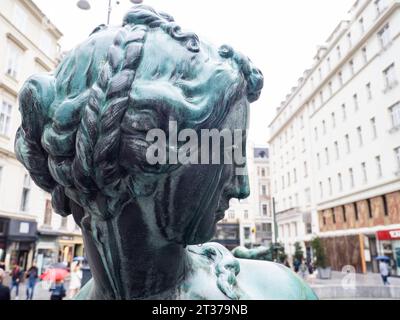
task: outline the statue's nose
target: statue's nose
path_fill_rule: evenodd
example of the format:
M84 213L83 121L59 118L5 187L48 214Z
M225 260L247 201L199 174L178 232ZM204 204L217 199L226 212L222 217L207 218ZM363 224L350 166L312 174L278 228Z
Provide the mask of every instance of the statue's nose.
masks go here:
M245 199L249 197L250 195L250 190L249 179L247 173L247 169L245 173L246 174L236 175L232 176L232 181L229 189L229 196L233 198L241 199Z

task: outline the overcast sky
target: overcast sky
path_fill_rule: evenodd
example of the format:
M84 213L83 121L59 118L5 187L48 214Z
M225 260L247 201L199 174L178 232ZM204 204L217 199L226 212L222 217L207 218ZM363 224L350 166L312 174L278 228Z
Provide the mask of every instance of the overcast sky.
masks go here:
M173 16L182 29L194 32L217 45L228 44L250 57L257 67L261 69L265 77L265 86L260 100L252 105L250 129L250 139L259 144L267 143L268 135L268 126L274 115L277 107L307 68L312 65L312 59L316 52L316 48L325 41L341 19L346 19L348 10L356 0L144 0L144 3ZM64 34L61 44L63 50L68 50L86 38L91 31L99 24L106 23L108 0L89 0L92 8L88 11L79 10L76 5L78 0L33 0ZM116 25L121 23L124 12L132 6L129 0L119 0L120 4L114 6L110 23Z

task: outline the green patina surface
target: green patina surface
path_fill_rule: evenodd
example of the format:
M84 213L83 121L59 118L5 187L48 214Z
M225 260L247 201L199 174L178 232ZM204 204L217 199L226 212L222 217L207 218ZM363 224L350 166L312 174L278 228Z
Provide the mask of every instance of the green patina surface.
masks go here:
M220 245L205 243L213 237L216 225L232 198L243 199L250 193L247 175L235 175L236 164L205 165L151 164L145 158L150 144L146 139L146 133L153 128L167 131L170 121L176 122L179 130L190 128L198 132L203 129L244 130L248 129L249 105L258 99L263 85L263 75L248 58L228 46L216 47L201 40L193 33L183 32L170 16L146 6L136 6L127 13L121 26L117 27L100 26L82 43L65 55L55 73L36 75L27 80L20 93L20 108L22 123L16 135L15 149L18 160L27 168L36 184L52 195L53 208L63 216L72 215L82 230L93 279L79 294L78 299L312 299L316 298L310 288L294 274L279 265L237 259Z

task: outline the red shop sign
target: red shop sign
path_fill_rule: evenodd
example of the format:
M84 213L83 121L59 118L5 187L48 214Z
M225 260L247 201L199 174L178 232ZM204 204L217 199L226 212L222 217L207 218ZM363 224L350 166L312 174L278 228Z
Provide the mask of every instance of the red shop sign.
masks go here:
M396 229L398 230L394 230L378 231L377 234L377 238L380 240L393 240L400 239L400 229Z

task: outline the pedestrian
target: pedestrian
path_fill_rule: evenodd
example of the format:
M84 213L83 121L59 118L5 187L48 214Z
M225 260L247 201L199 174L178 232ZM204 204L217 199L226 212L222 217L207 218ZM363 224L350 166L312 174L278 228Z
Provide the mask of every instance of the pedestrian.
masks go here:
M14 261L12 270L10 274L11 278L11 283L10 292L12 292L13 288L16 288L16 294L15 299L18 300L19 298L19 287L22 275L22 272L20 266L15 262Z
M26 278L28 279L28 283L26 289L26 299L28 300L32 300L33 298L35 286L38 278L38 268L37 268L35 263L33 263L33 264L26 274Z
M71 299L77 294L81 287L82 276L82 272L81 267L79 262L73 262L71 268L71 272L69 290L69 298L71 298Z
M293 263L295 273L298 273L299 272L300 264L301 266L301 261L297 259L295 259Z
M299 267L299 272L300 276L304 279L306 279L307 274L308 270L308 268L305 262L303 261L305 260L301 260L301 263Z
M51 287L49 291L51 291L51 295L50 300L63 300L63 299L66 295L66 291L64 285L63 280L57 280L54 286Z
M379 264L379 268L380 272L383 282L384 285L389 285L388 279L389 275L389 264L382 260L380 260Z
M285 259L284 264L287 268L291 269L291 266L288 260L289 259Z
M5 277L5 273L2 268L1 270L0 268L0 301L6 300L10 300L10 289L6 286L3 285L3 281Z

